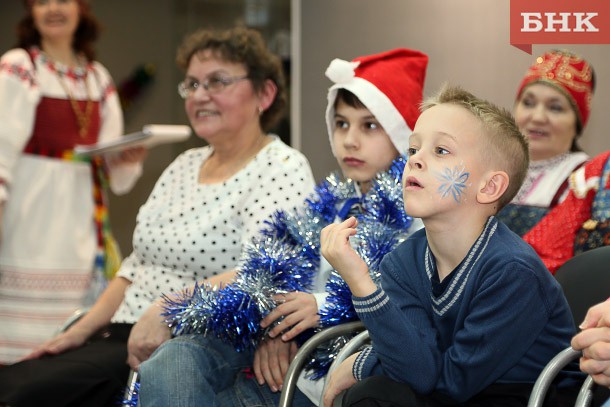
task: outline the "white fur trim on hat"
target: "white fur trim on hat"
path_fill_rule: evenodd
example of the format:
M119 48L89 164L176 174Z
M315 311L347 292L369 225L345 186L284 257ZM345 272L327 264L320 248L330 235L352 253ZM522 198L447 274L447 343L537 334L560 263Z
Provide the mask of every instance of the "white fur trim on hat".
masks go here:
M338 89L346 89L355 95L375 117L388 135L396 148L401 154L406 152L409 146L409 137L412 132L404 118L388 97L370 82L359 77L352 76L350 80L339 82L329 88L327 97L328 101L326 112L326 120L330 143L333 154L335 154L333 140L335 108L334 107ZM346 75L340 75L344 79Z

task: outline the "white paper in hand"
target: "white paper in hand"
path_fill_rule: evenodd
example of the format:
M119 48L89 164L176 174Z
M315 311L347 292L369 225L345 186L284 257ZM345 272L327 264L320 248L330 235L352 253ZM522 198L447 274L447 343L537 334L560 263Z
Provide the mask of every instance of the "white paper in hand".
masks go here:
M185 141L191 134L191 127L184 125L170 125L150 124L143 126L142 131L134 133L128 134L118 139L108 142L101 142L90 145L81 145L75 146L74 153L80 156L90 156L119 151L131 147L141 146L149 148L162 144Z

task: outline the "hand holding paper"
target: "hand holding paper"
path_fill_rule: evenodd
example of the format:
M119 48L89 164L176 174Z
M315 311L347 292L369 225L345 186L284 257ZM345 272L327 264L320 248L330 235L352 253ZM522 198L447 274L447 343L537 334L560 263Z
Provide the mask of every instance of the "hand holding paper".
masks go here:
M150 148L162 144L178 142L186 140L191 135L191 127L184 125L168 125L150 124L144 126L142 131L128 134L118 139L107 142L100 142L90 145L80 145L75 147L74 152L80 156L90 156L119 151L132 147L143 147Z

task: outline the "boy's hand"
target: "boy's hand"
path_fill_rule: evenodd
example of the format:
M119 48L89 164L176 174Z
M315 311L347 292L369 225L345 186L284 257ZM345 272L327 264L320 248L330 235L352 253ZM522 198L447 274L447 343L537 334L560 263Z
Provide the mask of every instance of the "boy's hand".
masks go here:
M285 376L289 367L290 363L294 358L297 352L297 346L295 341L285 342L278 338L267 338L260 343L255 352L253 364L253 368L255 376L259 385L267 384L273 393L281 390Z
M292 292L290 293L277 295L275 298L280 304L267 315L261 322L261 327L266 328L279 318L286 317L268 333L269 337L274 338L288 329L281 337L282 341L287 341L291 340L302 332L310 328L317 327L320 318L318 314L318 309L316 300L313 294L301 292Z
M351 217L341 223L328 225L321 232L321 253L346 282L355 296L363 297L372 294L377 288L370 277L367 265L350 245L349 238L356 234L357 221L355 217Z
M359 353L355 353L343 361L331 375L328 386L323 396L324 407L332 407L335 398L343 391L354 385L357 382L353 375L352 370L355 360Z

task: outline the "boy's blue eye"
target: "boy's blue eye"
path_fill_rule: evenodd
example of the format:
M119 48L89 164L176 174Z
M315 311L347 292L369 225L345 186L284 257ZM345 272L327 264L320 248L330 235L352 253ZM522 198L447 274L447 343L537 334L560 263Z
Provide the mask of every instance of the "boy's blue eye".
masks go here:
M449 151L444 148L440 147L437 147L436 149L436 153L440 155L444 155L449 154Z
M417 149L415 148L408 148L407 153L408 156L411 156L417 153Z

